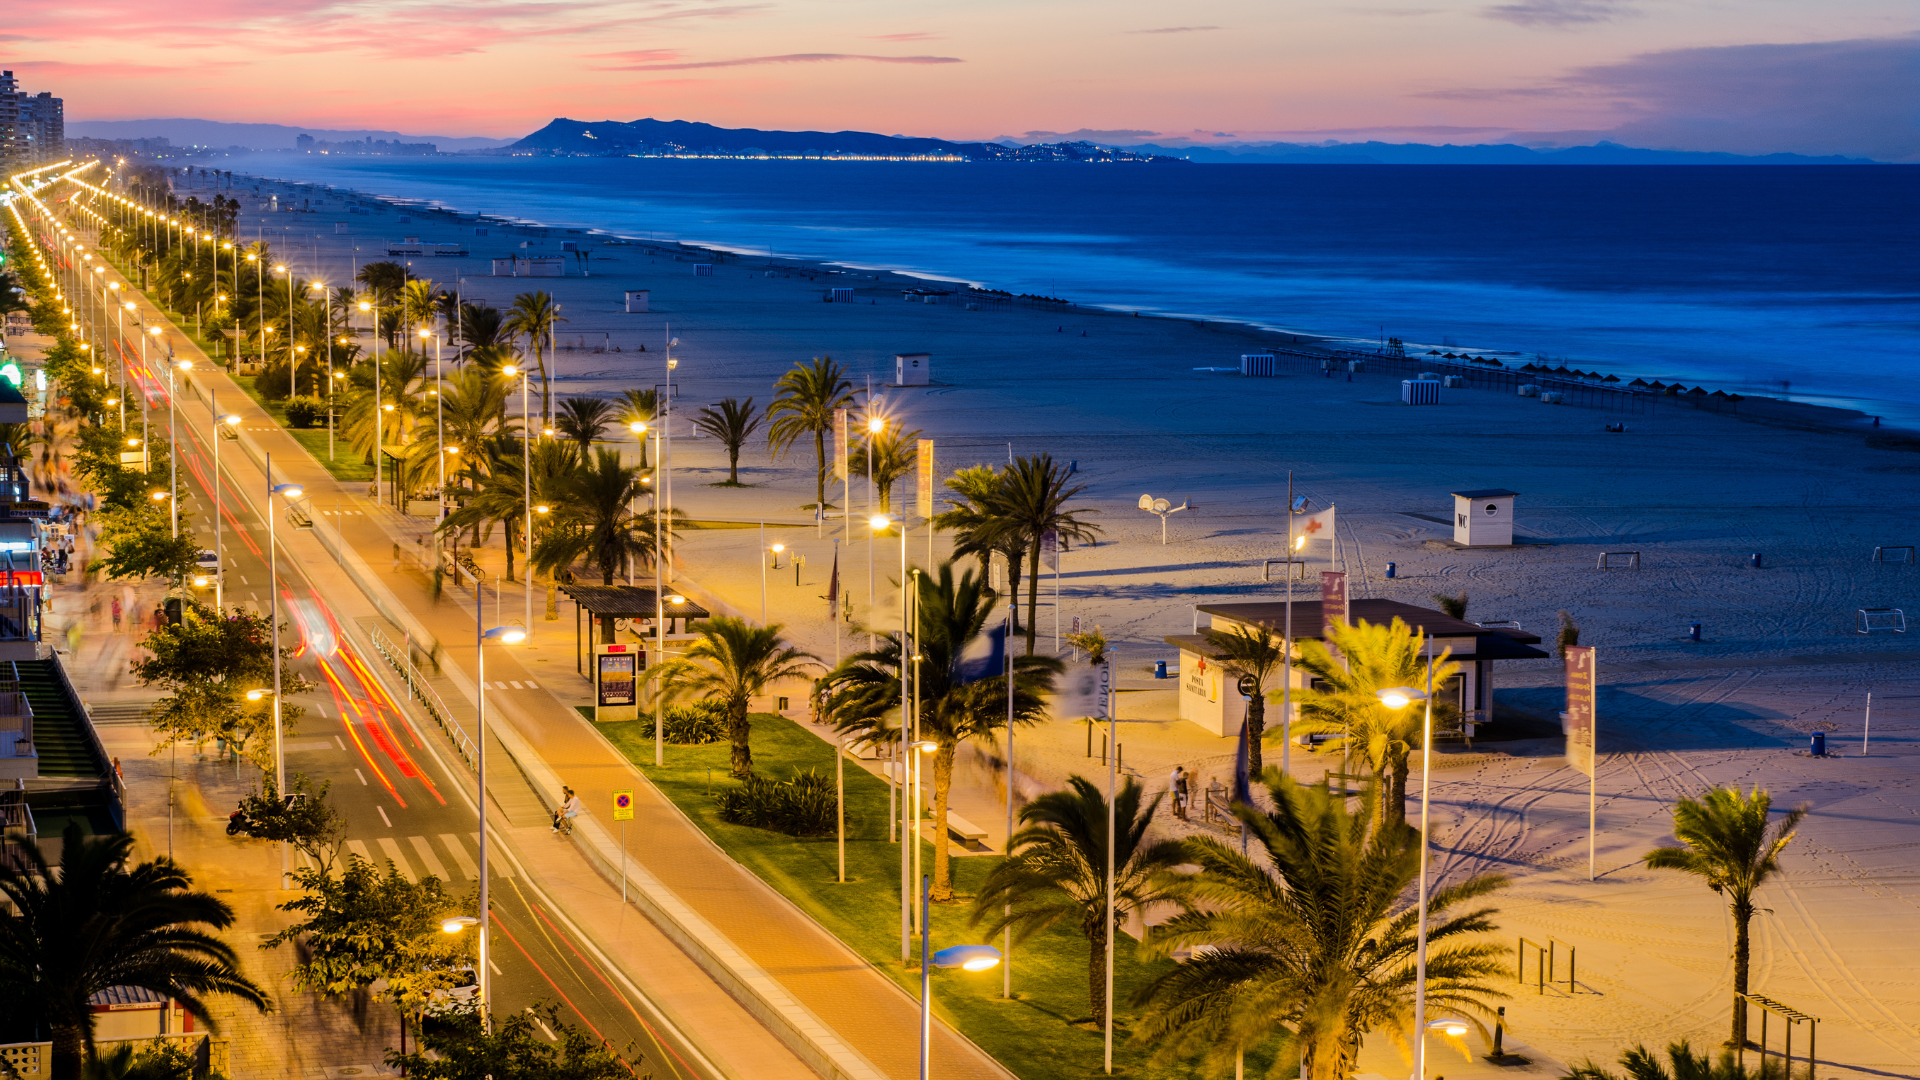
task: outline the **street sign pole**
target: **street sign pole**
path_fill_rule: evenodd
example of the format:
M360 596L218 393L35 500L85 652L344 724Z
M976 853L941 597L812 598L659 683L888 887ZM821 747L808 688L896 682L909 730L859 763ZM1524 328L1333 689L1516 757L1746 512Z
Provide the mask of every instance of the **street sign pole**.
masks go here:
M634 816L633 789L613 791L613 818L620 823L620 875L623 906L627 901L627 881L625 871L625 864L627 856L627 824Z

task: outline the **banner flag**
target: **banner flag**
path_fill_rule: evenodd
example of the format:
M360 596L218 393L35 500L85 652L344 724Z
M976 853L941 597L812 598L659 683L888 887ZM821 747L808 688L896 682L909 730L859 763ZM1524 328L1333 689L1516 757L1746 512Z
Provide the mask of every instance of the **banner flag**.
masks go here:
M1347 576L1344 572L1324 571L1321 574L1321 594L1323 625L1349 622L1349 611L1347 581Z
M1312 514L1292 515L1290 528L1293 542L1304 548L1305 542L1320 540L1333 541L1336 530L1336 509L1330 506L1325 510Z
M848 409L841 408L834 411L832 475L835 480L845 481L848 477L849 431Z
M934 513L934 488L935 464L934 441L930 439L917 440L916 464L916 511L923 518L930 519Z
M1044 532L1041 537L1041 551L1043 567L1056 573L1059 571L1060 546L1057 532L1051 529Z
M1569 765L1589 777L1594 777L1597 737L1595 651L1594 647L1568 646L1565 658L1567 707L1565 715L1566 755Z
M840 581L838 569L838 543L835 546L828 590L826 596L829 606L829 614L830 620L836 616L840 597Z

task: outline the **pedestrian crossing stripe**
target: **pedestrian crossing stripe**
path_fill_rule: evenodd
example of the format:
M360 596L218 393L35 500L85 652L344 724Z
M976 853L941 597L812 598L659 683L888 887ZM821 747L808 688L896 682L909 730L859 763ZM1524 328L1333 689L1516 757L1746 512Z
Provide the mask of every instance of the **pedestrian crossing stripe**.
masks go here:
M345 841L344 849L383 870L389 862L401 876L413 884L430 875L446 881L465 880L478 881L479 873L476 856L479 834L471 831L465 835L446 833L435 836L415 835L402 838L390 836L369 840L353 839ZM490 859L490 871L503 878L513 878L513 872L505 859ZM442 849L451 858L458 871L458 877L451 873L442 859Z

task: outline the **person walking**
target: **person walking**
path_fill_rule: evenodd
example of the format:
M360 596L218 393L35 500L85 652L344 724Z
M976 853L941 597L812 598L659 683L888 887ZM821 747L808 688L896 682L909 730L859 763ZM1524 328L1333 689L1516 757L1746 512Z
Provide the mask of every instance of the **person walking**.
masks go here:
M1172 795L1175 816L1182 821L1188 820L1189 778L1182 764L1176 764L1170 778L1169 789Z
M121 632L124 613L122 602L120 598L114 597L111 604L111 614L114 632Z

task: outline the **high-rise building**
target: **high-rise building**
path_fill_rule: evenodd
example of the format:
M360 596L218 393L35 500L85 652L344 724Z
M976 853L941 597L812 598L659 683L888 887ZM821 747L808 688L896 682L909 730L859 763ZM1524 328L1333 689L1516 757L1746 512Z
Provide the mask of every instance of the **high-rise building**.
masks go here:
M64 111L63 100L46 91L30 97L23 93L19 95L20 105L18 125L29 145L29 159L34 165L49 164L65 158Z
M12 71L0 71L0 167L10 172L19 170L28 159L20 130L21 95L18 90L17 82Z

